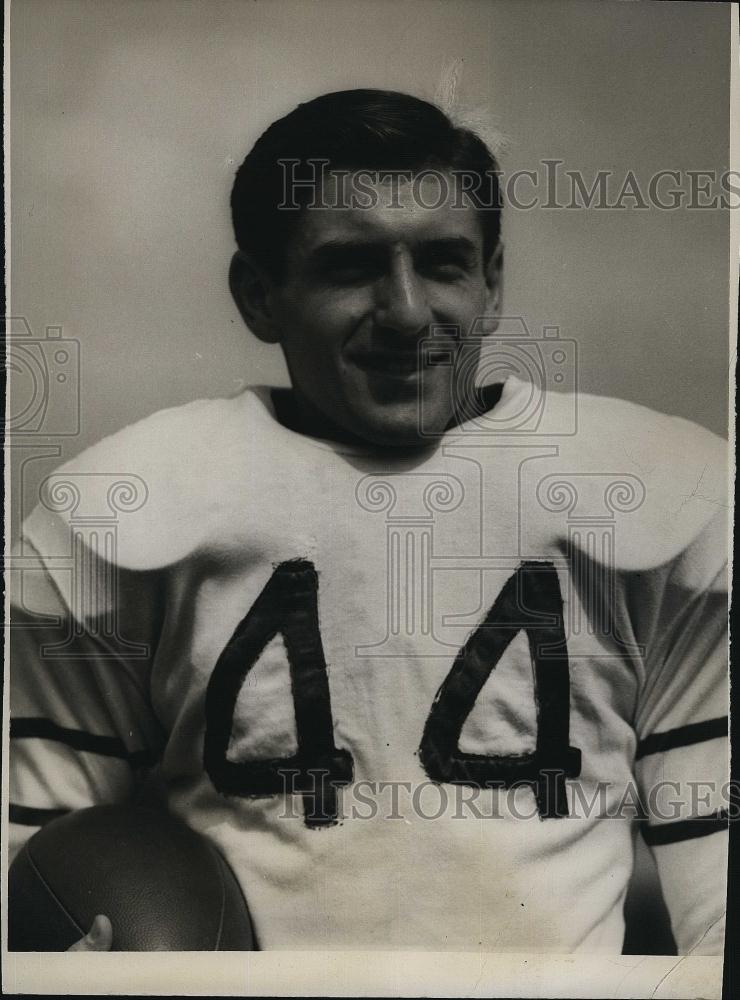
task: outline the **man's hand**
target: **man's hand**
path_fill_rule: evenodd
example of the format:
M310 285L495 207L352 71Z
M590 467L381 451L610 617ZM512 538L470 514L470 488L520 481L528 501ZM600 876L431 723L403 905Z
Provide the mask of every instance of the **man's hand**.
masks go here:
M97 915L87 935L70 947L67 951L110 951L112 944L112 937L113 933L110 919L104 915Z

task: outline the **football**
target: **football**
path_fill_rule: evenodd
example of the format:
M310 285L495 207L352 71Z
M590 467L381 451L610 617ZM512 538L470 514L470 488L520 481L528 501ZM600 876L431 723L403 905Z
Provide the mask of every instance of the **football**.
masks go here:
M97 806L70 813L50 822L29 839L10 867L8 887L8 938L10 951L64 951L86 934L97 914L106 914L113 924L113 951L227 951L256 949L248 909L237 880L218 850L209 841L163 810L133 806Z

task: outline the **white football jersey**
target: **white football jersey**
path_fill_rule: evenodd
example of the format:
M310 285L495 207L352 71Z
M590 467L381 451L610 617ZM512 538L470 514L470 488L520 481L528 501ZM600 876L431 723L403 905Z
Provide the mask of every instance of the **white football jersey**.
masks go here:
M624 933L622 910L638 827L654 850L679 952L722 953L727 843L727 443L687 421L614 399L551 393L535 414L531 385L510 378L496 407L419 451L375 451L302 436L277 422L270 389L257 387L229 400L207 400L160 412L96 445L44 480L39 505L26 521L14 568L11 692L11 831L15 848L46 820L64 811L160 790L170 809L218 845L242 884L262 949L401 949L620 952Z

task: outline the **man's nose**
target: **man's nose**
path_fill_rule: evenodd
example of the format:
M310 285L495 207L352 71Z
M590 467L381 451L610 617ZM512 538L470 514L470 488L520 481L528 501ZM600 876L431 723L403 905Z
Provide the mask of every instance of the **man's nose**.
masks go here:
M426 329L432 319L425 283L416 272L413 259L408 252L400 251L392 255L388 273L379 284L377 292L375 319L378 326L406 335L415 335Z

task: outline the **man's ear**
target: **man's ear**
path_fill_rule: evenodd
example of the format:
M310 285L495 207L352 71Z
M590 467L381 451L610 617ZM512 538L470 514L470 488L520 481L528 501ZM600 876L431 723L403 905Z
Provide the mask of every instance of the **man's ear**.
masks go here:
M486 332L493 332L498 328L502 305L503 295L503 278L504 246L500 241L496 247L485 267L485 278L487 290L486 305Z
M280 332L273 319L270 308L270 292L272 285L271 279L266 274L247 254L240 250L233 255L229 271L229 284L232 295L242 317L247 325L260 340L267 343L278 343L280 339Z

